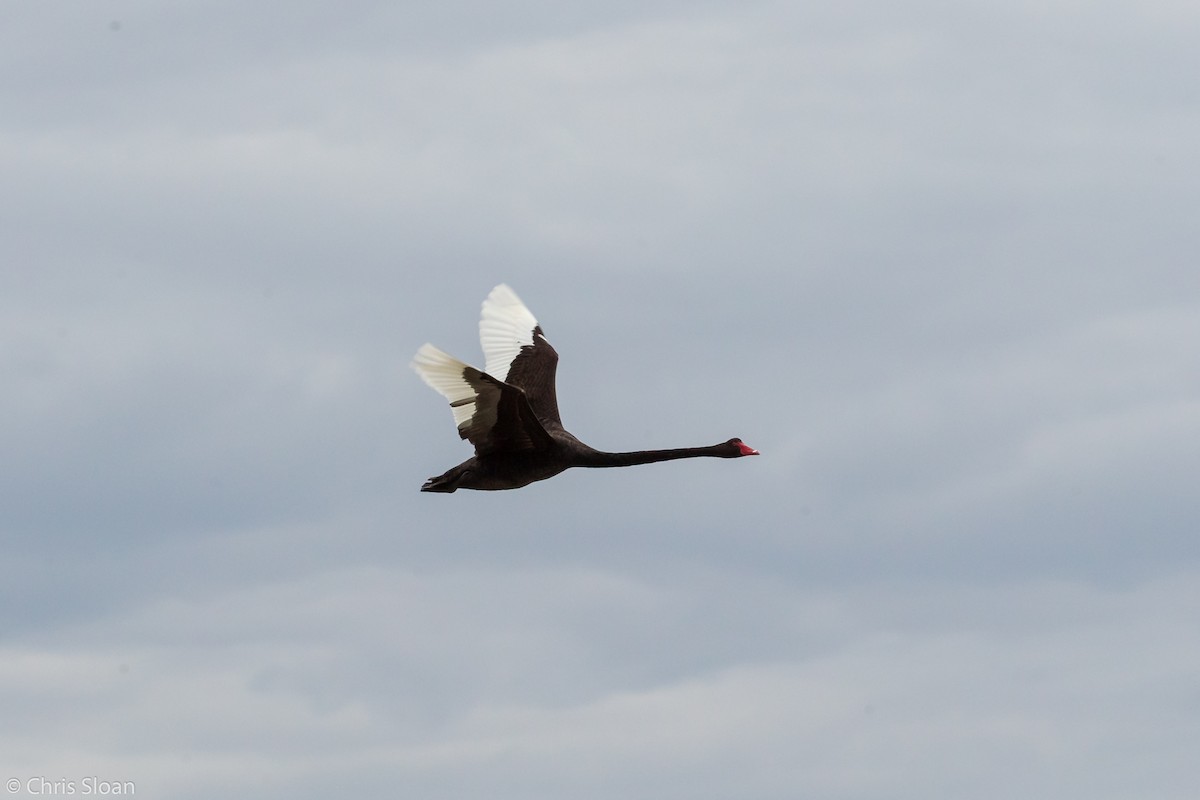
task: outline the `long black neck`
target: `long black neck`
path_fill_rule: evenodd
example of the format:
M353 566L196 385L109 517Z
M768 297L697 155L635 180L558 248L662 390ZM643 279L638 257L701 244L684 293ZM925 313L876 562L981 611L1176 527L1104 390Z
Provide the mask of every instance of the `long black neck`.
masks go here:
M681 459L701 457L728 457L727 445L712 445L714 446L623 452L605 452L586 447L574 453L573 466L584 467L621 467Z

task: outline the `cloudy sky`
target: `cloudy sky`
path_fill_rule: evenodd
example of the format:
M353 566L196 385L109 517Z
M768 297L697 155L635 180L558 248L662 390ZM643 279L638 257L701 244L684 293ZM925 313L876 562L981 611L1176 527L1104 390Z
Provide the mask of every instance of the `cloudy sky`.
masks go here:
M1193 2L676 2L193 2L16 0L3 6L0 48L0 776L31 797L30 781L131 781L139 797L197 800L215 797L630 800L743 798L1192 800L1200 729L1200 153L1200 8ZM501 281L522 295L561 354L558 391L566 426L591 445L612 450L709 444L739 435L764 455L569 473L515 492L421 495L419 484L469 456L446 407L406 366L425 340L479 365L478 304Z

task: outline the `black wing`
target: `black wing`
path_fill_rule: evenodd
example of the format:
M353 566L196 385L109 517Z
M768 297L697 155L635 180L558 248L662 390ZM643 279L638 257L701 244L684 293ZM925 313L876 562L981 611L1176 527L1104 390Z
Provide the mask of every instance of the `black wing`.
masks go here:
M542 333L540 326L533 328L533 345L524 345L509 366L506 382L523 390L531 408L538 419L561 426L561 422L555 389L558 354Z
M523 390L535 415L546 424L561 426L555 391L555 379L558 354L546 339L534 316L509 287L502 284L493 289L483 304L480 325L480 339L486 357L485 370L489 375Z

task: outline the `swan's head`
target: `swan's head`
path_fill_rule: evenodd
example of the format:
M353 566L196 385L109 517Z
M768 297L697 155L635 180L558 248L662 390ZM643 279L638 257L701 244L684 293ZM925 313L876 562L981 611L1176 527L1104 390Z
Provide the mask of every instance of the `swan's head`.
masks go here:
M745 444L740 438L732 438L725 443L734 450L729 457L740 457L744 456L761 455L758 451Z

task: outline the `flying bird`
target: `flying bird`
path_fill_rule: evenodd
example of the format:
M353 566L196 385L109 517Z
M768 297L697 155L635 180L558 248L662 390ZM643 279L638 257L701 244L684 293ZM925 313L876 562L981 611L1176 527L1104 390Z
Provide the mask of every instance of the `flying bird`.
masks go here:
M737 437L713 446L627 452L601 452L583 443L562 427L556 398L555 383L558 354L545 337L535 317L506 284L495 286L482 305L480 337L486 363L483 372L426 343L418 350L411 365L422 379L448 400L461 438L471 441L476 456L425 482L420 491L451 493L457 489L498 490L519 488L554 476L571 467L619 467L686 458L705 457L735 458L760 454Z

